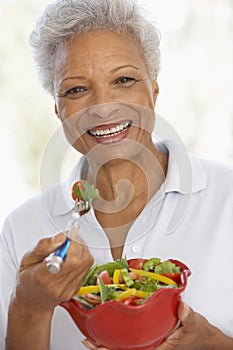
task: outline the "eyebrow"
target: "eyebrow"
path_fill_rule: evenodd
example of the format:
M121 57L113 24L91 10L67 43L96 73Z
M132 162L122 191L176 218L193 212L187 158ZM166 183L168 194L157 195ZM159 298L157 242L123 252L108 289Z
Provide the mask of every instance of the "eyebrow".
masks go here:
M137 70L139 70L139 68L138 67L134 65L129 64L127 65L123 65L115 68L111 70L111 74L112 73L118 72L117 71L122 69L125 68L133 68Z
M134 69L139 71L139 68L138 67L134 65L128 64L129 65L124 65L114 68L109 72L114 73L115 73L120 70L126 68L134 68ZM72 76L70 77L66 77L63 81L62 79L61 84L66 81L69 80L73 80L77 79L82 80L86 80L86 77L84 76Z
M82 80L86 80L85 76L73 76L69 77L69 76L65 78L61 81L60 85L61 84L66 81L69 80L76 80L77 79Z

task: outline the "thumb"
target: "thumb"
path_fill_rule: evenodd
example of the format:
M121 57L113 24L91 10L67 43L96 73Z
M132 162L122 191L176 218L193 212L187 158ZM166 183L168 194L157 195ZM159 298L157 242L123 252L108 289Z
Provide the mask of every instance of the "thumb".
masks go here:
M183 324L187 323L187 322L191 316L192 314L192 310L186 303L182 302L180 302L178 309L178 317L181 323Z
M22 260L21 265L25 266L26 265L31 265L35 263L41 262L50 254L56 250L60 245L64 243L66 239L66 235L64 233L60 233L54 236L42 239L39 241L34 249L25 254Z
M44 260L49 254L53 252L60 246L64 243L67 237L66 236L64 233L60 233L51 237L45 238L40 240L35 248L33 252L35 257L36 256L39 259Z

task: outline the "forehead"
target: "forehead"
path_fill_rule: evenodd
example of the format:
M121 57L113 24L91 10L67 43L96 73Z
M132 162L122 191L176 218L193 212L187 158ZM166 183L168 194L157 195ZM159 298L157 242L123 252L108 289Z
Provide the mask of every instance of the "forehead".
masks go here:
M83 66L92 64L97 65L109 64L114 66L122 63L144 65L145 67L145 62L140 44L134 36L128 33L122 32L100 31L96 30L74 36L60 45L56 51L55 62L56 68L61 68L68 65L78 64L78 66Z

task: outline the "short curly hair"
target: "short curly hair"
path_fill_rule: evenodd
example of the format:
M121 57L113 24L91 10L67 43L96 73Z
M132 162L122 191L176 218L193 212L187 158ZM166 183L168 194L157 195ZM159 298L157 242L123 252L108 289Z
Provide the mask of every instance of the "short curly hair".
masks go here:
M141 47L144 58L147 65L149 74L152 79L156 79L160 68L160 51L159 47L160 41L160 35L158 30L154 24L145 18L142 10L136 2L136 0L56 0L47 6L41 16L38 20L35 27L30 36L30 43L32 47L34 58L39 70L39 76L41 83L45 90L54 95L53 79L54 73L54 59L58 46L63 42L73 36L95 30L103 30L129 33L137 39Z

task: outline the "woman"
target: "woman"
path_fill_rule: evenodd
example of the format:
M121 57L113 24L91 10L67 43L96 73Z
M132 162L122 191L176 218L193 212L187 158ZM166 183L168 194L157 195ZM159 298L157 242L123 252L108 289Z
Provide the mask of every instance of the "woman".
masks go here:
M233 349L233 309L232 299L233 283L229 278L233 262L232 253L232 169L199 160L186 154L178 142L167 140L154 144L152 134L155 121L154 109L158 92L157 76L159 69L159 40L156 28L144 19L137 6L132 0L58 0L47 7L31 36L36 61L39 66L42 85L54 98L56 115L61 121L66 136L72 146L84 156L72 171L68 179L18 208L7 218L0 241L1 255L1 310L3 322L1 326L2 346L6 336L6 350L27 349L96 349L92 343L84 339L64 309L57 307L62 301L70 299L79 288L83 277L94 262L101 263L124 256L128 258L159 256L163 258L175 257L185 262L193 272L185 298L190 307L181 303L179 309L180 327L158 348L162 350L182 349ZM66 260L59 274L51 275L46 269L46 257L65 241L64 231L71 214L73 203L70 197L70 189L73 182L79 178L86 179L99 189L100 195L93 203L93 209L83 216L69 248ZM172 229L168 233L167 226L172 217ZM79 236L85 242L80 245Z

